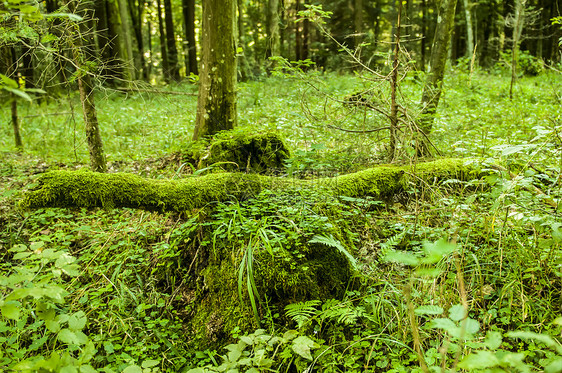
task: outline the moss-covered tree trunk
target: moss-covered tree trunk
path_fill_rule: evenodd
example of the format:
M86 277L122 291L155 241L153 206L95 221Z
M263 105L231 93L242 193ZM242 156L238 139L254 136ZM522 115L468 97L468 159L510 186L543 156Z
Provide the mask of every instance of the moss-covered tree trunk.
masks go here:
M88 59L92 57L92 51L87 49L94 45L93 39L93 35L88 28L86 23L91 17L92 12L88 9L83 9L81 12L84 19L78 26L76 32L77 36L74 39L73 57L79 69L78 76L78 83L83 113L86 137L89 151L91 167L93 171L100 172L104 172L107 170L103 145L100 133L95 104L93 85L87 63ZM73 4L69 3L71 11L75 11Z
M120 173L104 174L85 171L53 171L40 176L36 188L26 192L20 206L24 208L53 207L128 207L162 211L187 211L204 206L214 201L225 201L231 199L246 199L256 195L265 189L272 190L284 190L309 188L332 195L354 197L371 196L381 198L387 198L413 185L422 186L454 178L468 181L479 176L481 172L473 165L467 163L462 159L443 159L437 161L417 164L413 166L379 166L354 173L335 177L306 180L240 173L231 173L225 172L177 180L152 180L142 178L136 175Z
M197 140L203 137L212 135L220 131L234 128L237 122L236 103L236 50L235 35L236 27L235 22L236 0L204 0L203 4L201 68L199 92L197 107L196 124L193 139Z
M442 0L438 17L430 59L429 72L423 89L421 101L422 111L419 126L426 136L431 132L434 118L439 102L440 98L451 36L453 30L455 11L457 0Z
M519 48L520 41L524 22L525 14L525 8L526 0L516 0L515 9L513 31L512 49L511 70L511 77L509 94L512 101L513 97L513 91L517 77L517 68Z

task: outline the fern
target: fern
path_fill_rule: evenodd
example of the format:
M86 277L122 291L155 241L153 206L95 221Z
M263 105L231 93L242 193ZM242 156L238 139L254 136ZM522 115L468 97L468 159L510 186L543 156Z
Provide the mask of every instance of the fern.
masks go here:
M355 271L359 271L359 267L356 260L345 248L340 241L335 239L332 235L328 236L320 235L315 235L308 243L319 243L331 247L335 248L343 254L348 260L351 265Z
M402 240L403 239L406 232L402 230L402 232L396 234L385 241L380 243L380 248L381 246L382 251L386 251L395 248Z
M355 306L353 304L345 302L343 303L337 300L333 299L326 301L322 308L322 312L321 317L323 321L334 321L337 323L347 325L351 325L356 323L358 318L363 317L366 313L364 308Z
M285 307L285 312L287 317L289 317L296 322L299 328L301 328L316 315L318 311L316 307L320 305L322 301L316 300L309 300L311 301L301 302L290 304Z

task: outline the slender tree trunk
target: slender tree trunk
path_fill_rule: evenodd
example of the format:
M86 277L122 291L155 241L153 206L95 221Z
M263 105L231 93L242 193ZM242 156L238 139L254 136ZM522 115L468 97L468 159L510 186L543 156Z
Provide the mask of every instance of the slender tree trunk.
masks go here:
M400 62L399 58L400 46L401 23L402 7L402 1L399 0L399 4L397 17L396 30L393 65L393 69L391 75L391 97L390 128L389 151L389 161L391 162L395 159L396 153L397 136L398 114L398 107L396 97L398 82L398 73Z
M201 54L202 60L195 130L193 140L212 135L222 130L233 129L237 122L236 103L236 44L235 40L236 22L236 0L204 0L203 5L202 42L202 50Z
M363 0L354 0L354 34L355 32L354 42L355 48L358 48L362 41L363 25Z
M5 74L9 78L18 81L17 70L17 61L15 49L13 47L5 46L0 48L0 72ZM20 131L17 102L17 96L11 92L10 96L11 120L14 133L15 146L18 151L23 150L23 144Z
M295 24L295 60L298 61L303 59L302 54L302 34L301 30L302 26L302 21L296 21ZM295 19L299 19L298 13L301 9L300 0L296 0L295 3Z
M465 14L466 26L467 37L466 42L466 55L468 58L472 58L474 51L474 36L472 22L471 9L471 5L469 0L463 0L463 5Z
M168 54L168 76L171 81L179 81L180 79L178 61L178 53L176 45L174 25L172 11L171 0L164 0L165 21L166 33L166 42Z
M310 35L310 22L308 18L303 19L302 40L302 48L301 57L305 60L309 58ZM307 0L303 0L303 5L307 5Z
M90 158L90 164L93 171L98 172L106 172L107 168L97 116L95 104L92 79L87 70L87 61L92 55L92 51L88 51L94 44L92 33L86 27L86 20L91 19L91 15L86 8L81 15L85 20L79 23L78 34L73 33L74 38L73 57L79 69L77 78L83 112L86 137ZM73 3L69 1L68 4L72 12L76 11Z
M511 74L510 91L510 100L514 99L513 98L513 91L514 87L517 77L517 69L519 46L524 22L525 14L525 5L527 0L516 0L515 8L514 23L512 35L513 35L512 46Z
M166 36L162 14L161 5L161 0L157 0L157 13L159 29L160 41L160 45L162 61L162 73L165 81L169 83L169 73L168 75L169 65L166 41L167 40Z
M128 4L126 0L118 0L119 15L121 19L121 32L120 36L122 39L122 49L121 54L124 65L125 63L125 68L127 80L131 81L136 79L136 73L134 65L133 45L132 41L131 34L132 27L129 18Z
M239 47L242 48L242 52L238 54L238 71L239 77L241 81L246 81L249 77L251 75L249 63L247 55L246 32L243 15L245 14L245 0L237 0L238 19L237 17L238 43Z
M143 22L143 17L145 4L145 0L129 0L129 15L132 22L132 28L134 31L135 38L137 51L135 60L142 77L142 79L147 80L148 78L146 62L144 54L144 43L142 30Z
M197 53L195 35L195 0L182 0L184 23L184 36L185 40L184 42L186 58L185 57L186 75L191 73L198 75L197 57Z
M11 97L11 117L14 134L15 146L18 151L23 151L23 144L20 132L20 129L16 96L12 92Z
M426 53L426 42L428 37L427 28L428 30L427 23L427 0L421 0L421 34L422 36L420 42L420 64L419 68L421 71L425 71Z
M455 11L457 0L442 0L431 53L430 60L429 72L423 89L421 101L422 110L420 124L420 129L427 135L431 132L435 113L440 99L442 83L444 77L451 34L453 30Z

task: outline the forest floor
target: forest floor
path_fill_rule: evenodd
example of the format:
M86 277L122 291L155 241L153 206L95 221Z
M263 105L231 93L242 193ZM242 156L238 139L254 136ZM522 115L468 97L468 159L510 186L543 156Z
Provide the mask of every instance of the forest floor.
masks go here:
M19 105L25 152L14 152L8 105L3 105L0 114L0 298L0 370L36 371L39 366L54 372L70 366L84 371L129 372L232 371L404 372L417 371L562 371L562 210L560 206L562 165L562 76L555 71L518 80L513 101L509 99L509 79L505 71L469 73L459 67L448 74L431 139L443 157L468 158L489 172L487 178L465 181L452 179L409 189L384 202L368 197L327 199L318 191L275 193L266 191L246 200L215 203L197 211L165 214L128 209L40 209L23 211L17 207L22 193L33 186L34 176L50 170L87 168L88 158L77 95L43 98ZM389 87L358 76L309 73L303 80L283 75L240 84L238 98L239 132L274 131L283 135L293 152L283 173L294 178L340 175L387 162L387 131L354 133L389 125L383 114L341 102L358 92L380 108L388 108ZM247 247L298 256L301 249L320 243L353 257L353 274L340 293L317 298L295 297L282 308L268 305L268 297L252 304L251 270L260 275L259 260L232 276L242 282L247 310L257 310L257 323L230 325L219 339L199 346L198 332L190 329L194 305L210 278L189 279L200 266L200 251L229 249L234 261L247 261ZM110 172L130 172L149 178L160 179L196 177L182 155L190 144L195 118L196 96L121 92L104 89L96 97L100 125ZM416 117L423 79L407 78L402 82L400 102L410 117ZM398 163L416 162L412 136L404 128ZM187 84L166 89L194 94L197 87ZM292 268L302 275L308 269Z

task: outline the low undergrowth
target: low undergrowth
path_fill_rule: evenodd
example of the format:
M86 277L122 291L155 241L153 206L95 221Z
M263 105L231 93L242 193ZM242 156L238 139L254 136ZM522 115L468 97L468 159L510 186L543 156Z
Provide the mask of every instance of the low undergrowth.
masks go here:
M476 157L489 176L466 181L451 178L435 183L431 180L413 183L404 191L384 201L368 197L328 196L319 191L263 192L256 197L209 204L195 211L162 214L128 209L40 209L24 212L16 206L32 175L53 169L84 168L84 158L69 156L66 139L49 156L38 151L48 149L30 142L28 154L6 154L0 165L0 370L60 372L225 372L230 371L343 372L562 371L562 255L560 119L552 103L558 88L548 86L547 76L521 81L520 102L516 112L497 80L473 78L470 87L459 72L459 81L450 82L442 112L436 124L436 144L448 154ZM345 137L317 128L284 105L291 93L274 80L268 85L244 85L240 102L245 111L240 123L263 125L283 133L296 152L286 162L288 175L307 178L351 171L351 167L364 168L377 161L377 137ZM154 178L179 178L190 172L176 146L177 133L154 140L130 123L132 145L119 145L120 138L108 140L113 153L113 171L131 171ZM166 99L154 98L161 104L145 114L176 113ZM348 94L355 81L341 79L336 93ZM337 259L335 268L326 268L323 261L328 253ZM205 303L212 292L221 293L220 303ZM279 115L262 116L269 104ZM184 123L176 130L188 133L191 125ZM125 116L116 118L119 125L127 125ZM218 258L228 258L230 264L222 266ZM41 131L38 123L27 131ZM170 146L154 150L168 140ZM458 104L466 96L466 105Z

